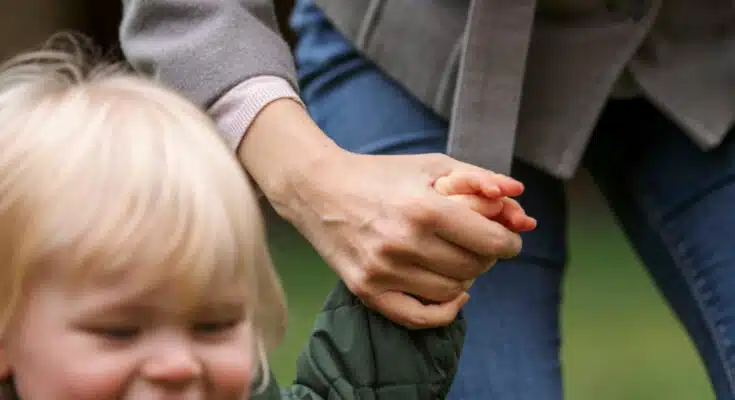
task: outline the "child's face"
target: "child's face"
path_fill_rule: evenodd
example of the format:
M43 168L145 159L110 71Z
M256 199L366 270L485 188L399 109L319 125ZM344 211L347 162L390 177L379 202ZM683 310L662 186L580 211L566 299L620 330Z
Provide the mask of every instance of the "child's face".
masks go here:
M23 400L213 399L248 399L254 355L249 326L245 322L243 297L220 290L196 310L182 310L174 284L143 293L131 282L97 282L71 287L55 279L46 279L28 291L17 318L0 342L0 376L5 368L13 375L18 393Z

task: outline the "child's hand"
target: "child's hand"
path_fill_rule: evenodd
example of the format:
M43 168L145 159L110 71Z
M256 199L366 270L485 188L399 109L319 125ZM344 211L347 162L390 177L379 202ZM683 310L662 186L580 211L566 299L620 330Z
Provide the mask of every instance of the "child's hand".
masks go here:
M528 216L518 202L510 197L518 196L523 193L524 188L522 184L514 179L500 174L495 174L492 182L469 170L464 171L453 171L448 175L435 180L434 187L437 192L454 200L465 204L470 208L488 218L500 223L510 230L517 232L529 231L535 229L537 223L535 219Z
M499 174L495 174L492 181L488 181L486 174L478 174L472 170L455 171L448 175L438 178L433 185L434 189L440 194L448 197L453 200L466 205L476 212L488 218L501 224L511 231L518 233L535 229L537 222L534 218L528 216L518 202L510 197L520 196L524 190L523 184L515 179ZM465 283L465 291L469 290L473 283L474 279Z

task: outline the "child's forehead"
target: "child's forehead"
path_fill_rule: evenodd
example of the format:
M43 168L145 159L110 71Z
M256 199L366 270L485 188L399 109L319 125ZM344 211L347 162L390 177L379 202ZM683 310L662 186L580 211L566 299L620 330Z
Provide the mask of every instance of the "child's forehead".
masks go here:
M44 283L53 285L63 292L66 299L91 312L97 310L121 310L139 313L147 313L160 312L184 314L239 309L243 312L247 301L246 291L243 283L230 279L215 279L198 284L186 280L191 277L162 276L137 274L132 273L97 276L90 274L75 281L56 280Z
M233 235L206 235L216 230L181 221L175 220L167 226L168 218L140 218L139 222L115 229L115 218L101 212L97 224L93 224L94 219L85 220L59 228L56 237L40 246L38 268L33 268L29 283L45 281L60 284L69 294L90 297L91 293L100 296L100 301L112 302L116 299L130 299L153 298L157 296L185 309L198 305L209 303L232 302L232 298L243 298L253 291L247 286L252 282L253 264L240 252L245 246L237 247L238 238Z
M62 291L70 298L99 298L95 301L110 303L145 303L166 302L184 307L207 307L218 304L246 303L248 291L248 278L243 269L223 264L186 265L156 264L146 263L144 259L132 257L127 262L92 258L86 260L58 258L45 264L31 282L43 286L53 286Z

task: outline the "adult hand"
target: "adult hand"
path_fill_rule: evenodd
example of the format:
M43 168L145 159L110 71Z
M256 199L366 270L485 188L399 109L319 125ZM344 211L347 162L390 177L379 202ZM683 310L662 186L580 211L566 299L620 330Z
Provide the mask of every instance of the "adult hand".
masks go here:
M430 327L450 323L463 302L451 302L465 291L472 280L489 269L497 259L515 256L521 248L520 237L502 225L432 190L432 181L461 163L442 155L370 156L341 153L312 168L295 183L293 196L283 203L276 205L279 212L296 226L347 284L349 288L369 306L381 312L391 319L408 327ZM406 294L435 303L431 305L421 303Z
M475 278L489 269L497 259L515 256L521 250L521 240L517 233L434 190L433 185L436 180L458 169L474 171L480 181L492 182L496 175L440 154L396 156L358 155L341 150L320 131L299 105L288 100L279 100L262 111L251 127L239 153L245 165L278 213L293 224L363 302L395 322L410 328L429 328L450 324L467 299L466 289Z

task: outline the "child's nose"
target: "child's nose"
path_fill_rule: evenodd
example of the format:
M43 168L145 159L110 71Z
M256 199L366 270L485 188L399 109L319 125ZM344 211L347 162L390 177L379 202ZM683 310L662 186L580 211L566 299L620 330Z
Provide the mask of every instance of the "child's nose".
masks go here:
M191 346L184 341L168 341L156 350L155 354L148 359L143 366L142 371L144 378L154 383L170 386L184 386L199 379L203 372L203 368L200 362L192 350Z

